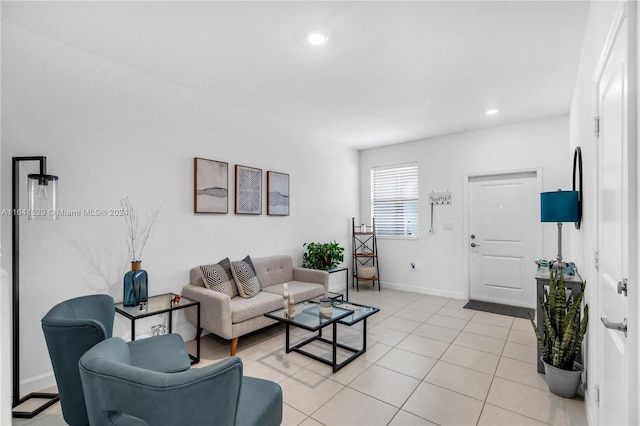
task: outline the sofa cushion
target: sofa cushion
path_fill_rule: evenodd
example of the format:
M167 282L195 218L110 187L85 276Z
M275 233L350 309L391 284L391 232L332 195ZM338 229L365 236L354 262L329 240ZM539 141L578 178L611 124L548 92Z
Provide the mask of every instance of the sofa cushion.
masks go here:
M238 289L239 295L244 298L252 298L260 292L262 288L260 281L257 276L252 262L250 256L246 256L243 260L231 262L231 270Z
M281 294L279 295L266 292L263 291L251 298L234 297L231 301L231 322L234 324L238 323L257 317L261 316L266 313L279 309L283 307L283 299Z
M279 255L275 256L264 257L252 259L256 272L261 282L263 290L267 287L276 284L280 284L294 280L293 273L293 261L291 256Z
M324 286L320 284L297 281L292 281L288 283L288 293L293 296L296 303L306 300L324 296ZM264 287L263 292L266 292L283 296L283 284L277 284L269 287Z
M202 265L199 267L201 272L203 281L206 287L212 290L226 294L230 297L237 296L239 293L231 271L231 263L229 259L225 258L216 264L206 265Z

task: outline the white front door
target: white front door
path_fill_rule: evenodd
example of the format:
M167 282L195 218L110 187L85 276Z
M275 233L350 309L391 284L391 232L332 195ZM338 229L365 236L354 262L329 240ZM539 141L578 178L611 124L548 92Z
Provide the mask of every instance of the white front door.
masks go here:
M631 258L634 254L635 238L629 223L631 215L635 215L633 187L629 185L635 176L634 155L629 155L629 139L628 58L627 43L628 21L626 13L621 10L614 23L601 65L595 77L595 94L597 114L599 114L597 203L597 226L599 261L596 295L598 305L591 319L598 324L591 329L597 331L598 353L597 359L599 394L598 425L621 425L630 423L630 373L634 370L630 364L628 340L624 332L604 327L605 322L622 323L629 318L629 300L621 287L629 276Z
M539 210L539 189L536 171L531 172L484 176L469 176L469 234L466 241L469 245L470 299L535 308L536 302L535 260L538 249L538 239L536 235L540 233Z

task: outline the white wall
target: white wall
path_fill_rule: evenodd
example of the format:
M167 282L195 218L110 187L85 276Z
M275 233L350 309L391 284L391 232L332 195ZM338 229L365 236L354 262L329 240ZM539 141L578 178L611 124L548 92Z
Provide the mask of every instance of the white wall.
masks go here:
M542 168L543 190L570 189L572 158L569 154L568 116L558 116L533 121L452 135L408 143L361 151L360 156L361 213L363 222L370 223L370 171L372 167L404 163L414 161L419 162L420 222L420 236L418 240L379 239L380 276L383 286L457 298L468 298L468 278L465 274L467 259L463 256L468 239L463 233L465 216L463 194L463 178L465 174ZM428 194L433 191L440 192L451 190L453 201L451 206L436 206L434 226L436 234L429 234L430 217ZM554 258L557 253L557 229L553 226L542 226L544 236L542 254L547 258ZM573 252L569 248L563 250L565 259L572 259ZM531 264L531 285L535 285L535 265ZM442 223L453 223L453 230L442 230ZM565 237L574 231L574 227L566 226L564 232ZM417 264L414 271L409 265L413 260Z
M347 248L350 240L349 218L358 215L358 152L263 119L257 114L220 103L173 84L9 25L2 25L2 208L10 208L11 156L47 155L49 172L59 176L59 207L69 209L119 208L121 197L129 196L138 210L163 205L143 255L143 268L150 273L150 293L179 292L188 281L190 267L222 259L279 254L293 255L295 264L301 264L303 242L336 240ZM93 293L107 293L122 301L122 276L128 268L124 220L120 217L62 217L58 222L21 221L21 284L22 392L28 392L54 383L39 319L58 301ZM232 190L228 215L193 215L193 160L195 156L229 162L230 188L234 188L233 165L240 164L290 174L291 216L285 217L233 215ZM2 267L11 271L10 217L2 217ZM128 322L117 319L114 335L128 336ZM194 336L194 329L182 320L180 329L188 339ZM34 165L22 164L24 193L26 172L35 172Z
M0 424L4 425L11 424L11 341L10 337L11 329L11 283L5 269L0 266ZM4 234L0 228L0 243L2 242L1 237ZM2 59L0 54L0 69L2 69ZM0 164L2 164L2 154L0 150ZM2 107L0 104L0 118L2 115ZM2 8L0 8L0 21L2 16ZM0 186L0 199L2 194L2 186ZM0 261L2 258L2 252L0 249ZM0 81L0 98L2 90ZM0 122L0 135L2 126Z
M594 285L586 285L585 301L592 304L592 315L586 337L588 382L585 397L589 424L598 424L594 387L597 383L597 364L598 358L597 329L600 325L597 309L593 304L596 294L597 272L594 267L594 254L597 248L597 230L595 222L596 200L596 154L597 150L596 139L593 134L593 121L595 113L593 98L593 87L594 75L616 12L622 2L592 2L587 22L578 73L572 101L570 117L571 149L580 146L582 151L584 183L583 200L583 225L579 233L574 235L575 245L580 248L581 275L585 281ZM637 419L630 424L637 423Z

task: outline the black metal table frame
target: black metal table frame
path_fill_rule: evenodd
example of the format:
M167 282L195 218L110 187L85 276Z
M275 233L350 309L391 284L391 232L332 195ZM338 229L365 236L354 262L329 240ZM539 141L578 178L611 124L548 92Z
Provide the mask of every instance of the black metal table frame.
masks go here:
M349 311L342 315L336 318L332 321L324 324L318 327L310 327L279 318L273 318L285 323L285 345L286 353L295 352L311 358L328 365L331 366L334 373L338 371L359 356L366 352L367 341L366 337L367 331L367 318L380 310L378 309L363 316L352 323L347 323L340 320L344 319L355 312L342 308L341 309ZM354 348L337 342L337 325L340 324L351 326L363 320L363 343L361 349ZM314 341L320 341L332 345L332 359L330 360L306 351L300 348ZM319 333L299 343L290 348L290 327L291 325L311 331L316 331ZM354 353L339 364L337 361L337 348L344 349ZM333 337L331 341L322 336L322 329L330 325L333 325ZM352 303L350 303L357 306L365 306Z
M326 271L330 274L345 271L346 275L346 284L345 288L346 294L346 300L348 300L349 284L349 275L348 268L346 267L337 267Z
M119 309L117 304L115 308L116 312L131 320L131 340L135 342L135 321L142 318L146 318L164 313L169 313L168 326L168 333L172 333L172 312L175 311L195 306L197 309L197 321L196 330L200 330L200 302L195 300L190 299L193 303L182 305L175 305L173 304L168 308L133 316L123 310ZM200 360L200 336L196 335L196 355L189 354L190 359L192 360L191 364L197 364ZM149 297L167 296L165 295L177 296L173 292Z

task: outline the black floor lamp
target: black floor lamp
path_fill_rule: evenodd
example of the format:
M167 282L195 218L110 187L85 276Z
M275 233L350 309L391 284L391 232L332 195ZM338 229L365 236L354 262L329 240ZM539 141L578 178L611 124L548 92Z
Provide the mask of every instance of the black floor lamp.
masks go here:
M36 219L53 220L57 219L57 185L58 177L46 174L46 156L31 156L27 157L13 157L12 170L12 264L12 345L13 349L12 392L12 416L19 418L32 418L58 401L58 393L45 393L35 392L20 398L20 332L19 287L19 220L21 216L25 215L31 220ZM22 211L19 206L19 162L34 161L39 162L40 170L39 174L28 174L28 196L29 200L28 209ZM44 399L44 403L32 411L23 411L14 409L18 406L33 398Z

